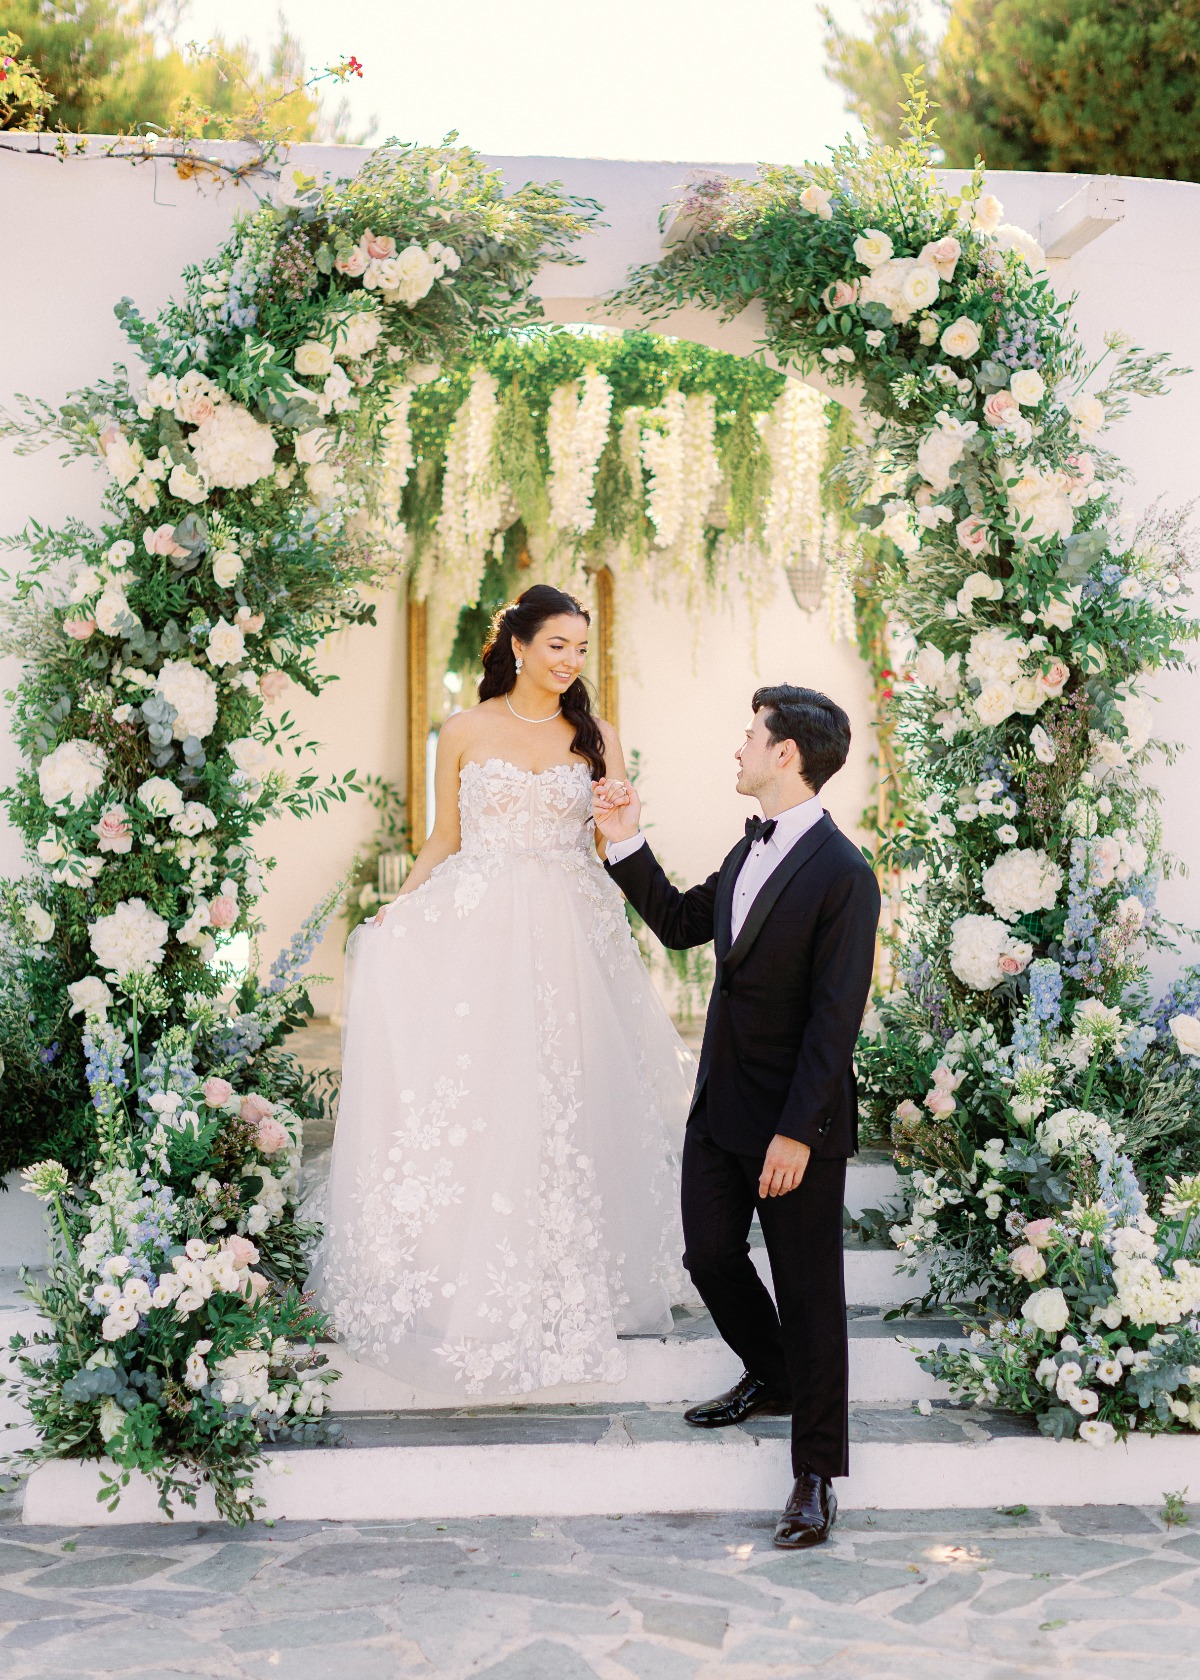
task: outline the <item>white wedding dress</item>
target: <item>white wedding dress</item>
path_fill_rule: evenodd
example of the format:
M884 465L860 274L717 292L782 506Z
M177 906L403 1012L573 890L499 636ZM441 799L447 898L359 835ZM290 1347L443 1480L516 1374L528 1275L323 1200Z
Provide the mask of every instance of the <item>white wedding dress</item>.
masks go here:
M672 1302L683 1298L677 1161L690 1095L691 1061L645 969L627 923L621 895L594 856L589 771L577 763L534 774L495 758L463 766L460 783L461 849L390 911L381 927L365 924L350 939L343 1080L322 1238L310 1281L348 1351L424 1392L496 1399L566 1384L619 1381L625 1371L618 1336L669 1331Z

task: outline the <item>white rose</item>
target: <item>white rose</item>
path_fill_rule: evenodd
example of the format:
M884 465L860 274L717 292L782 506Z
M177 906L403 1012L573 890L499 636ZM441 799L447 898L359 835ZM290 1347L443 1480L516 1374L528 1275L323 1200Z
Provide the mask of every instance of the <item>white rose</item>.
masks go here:
M207 491L199 475L182 464L176 464L171 471L167 487L170 494L193 505L201 503L206 499Z
M217 688L212 678L199 667L185 660L172 660L164 663L155 682L155 692L176 710L172 733L175 739L181 742L191 736L201 741L211 733L216 724L218 712Z
M1168 1024L1177 1046L1182 1055L1200 1057L1200 1018L1192 1015L1180 1014L1171 1018Z
M307 489L313 501L320 503L331 499L337 492L340 482L340 474L334 466L324 462L319 462L305 468L304 476Z
M152 777L143 782L138 789L138 797L142 804L156 817L171 817L181 813L184 803L182 792L174 783L162 777Z
M261 780L267 773L269 767L266 745L250 736L231 741L226 749L238 770L244 775L254 780Z
M1025 1319L1043 1333L1056 1335L1064 1329L1069 1319L1069 1311L1061 1288L1040 1289L1032 1293L1023 1304L1022 1313Z
M1022 369L1013 373L1010 382L1010 389L1017 402L1023 406L1035 406L1040 403L1045 393L1045 384L1041 375L1034 369Z
M322 427L315 427L297 434L294 440L294 450L295 458L302 466L324 461L331 452L335 443L334 433Z
M1019 255L1031 273L1038 275L1046 272L1045 252L1038 242L1025 230L1010 224L1005 224L996 228L992 235L993 244L1002 251L1011 251Z
M113 1001L111 989L97 976L88 976L69 985L67 989L71 1002L70 1014L99 1015L103 1016Z
M831 193L826 189L814 183L806 187L799 196L799 203L802 209L811 214L815 214L819 219L827 221L832 218Z
M966 200L959 209L959 222L979 232L990 232L997 227L1003 214L1003 207L996 195L986 194L975 200Z
M236 552L229 550L222 550L212 557L212 570L214 581L221 587L226 588L232 585L244 569L243 561Z
M338 319L335 325L335 354L355 361L369 354L376 348L383 329L382 317L375 310L360 310Z
M1153 717L1148 703L1139 696L1131 695L1117 700L1116 708L1121 717L1127 732L1122 745L1127 756L1142 751L1149 741L1153 725Z
M920 343L925 346L932 346L938 339L938 320L932 316L924 316L918 324L918 338Z
M1080 393L1069 400L1066 405L1067 411L1075 421L1082 435L1090 437L1102 430L1106 423L1106 410L1099 398L1090 394Z
M115 635L136 621L131 613L125 594L116 582L107 585L96 603L94 614L98 628L106 635Z
M868 228L854 240L853 249L856 260L869 269L873 269L892 258L895 249L889 236L881 230Z
M209 629L207 644L207 656L211 664L216 667L239 664L244 656L245 648L244 634L237 625L231 624L222 618Z
M386 291L397 292L401 301L411 308L430 291L437 277L437 264L419 244L413 243L397 254L391 262Z
M1002 681L992 681L984 687L973 702L976 715L982 727L996 727L1005 721L1016 709L1015 698L1012 686Z
M297 347L294 358L294 367L297 374L307 377L326 377L334 365L334 354L328 346L317 341L309 340Z
M966 359L976 354L980 347L981 340L980 329L974 321L964 316L950 323L943 331L940 338L940 345L945 354L960 359Z
M1054 598L1041 610L1040 619L1045 627L1058 629L1064 631L1071 628L1074 618L1075 608L1081 598L1081 589L1072 589L1065 598Z
M142 450L135 441L131 442L123 433L118 432L100 447L108 469L118 484L123 488L131 484L142 472L145 462Z
M146 394L146 401L156 408L166 408L173 409L177 400L176 388L173 380L167 375L161 372L151 376L147 381Z
M936 269L919 263L904 279L901 290L905 302L915 311L930 308L937 299L939 291L939 281Z
M107 766L107 756L100 747L88 741L74 739L65 742L44 758L38 768L39 786L43 800L50 806L60 806L69 802L75 809L81 808L102 786Z
M90 943L101 967L124 980L131 972L144 971L161 963L169 930L167 922L152 912L143 900L135 898L117 905L112 914L98 919L89 928Z
M35 942L44 943L52 937L55 927L55 919L38 903L29 903L23 907L24 918L32 931Z

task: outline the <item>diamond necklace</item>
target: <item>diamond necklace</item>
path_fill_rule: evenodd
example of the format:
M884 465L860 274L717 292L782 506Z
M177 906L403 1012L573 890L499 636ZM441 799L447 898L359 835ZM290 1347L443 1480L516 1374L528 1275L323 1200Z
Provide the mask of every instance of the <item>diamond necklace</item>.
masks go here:
M554 720L560 716L562 712L561 706L552 714L545 718L539 719L528 718L516 711L506 693L504 697L512 715L522 721L533 724L539 724Z

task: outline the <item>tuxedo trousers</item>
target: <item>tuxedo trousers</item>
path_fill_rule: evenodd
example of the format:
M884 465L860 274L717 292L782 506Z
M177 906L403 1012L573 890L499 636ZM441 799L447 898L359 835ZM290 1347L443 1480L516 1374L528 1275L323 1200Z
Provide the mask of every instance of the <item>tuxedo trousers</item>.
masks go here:
M686 1267L721 1336L752 1375L792 1401L792 1463L795 1476L805 1469L830 1478L848 1475L848 1351L843 1252L843 1209L847 1160L810 1158L800 1186L784 1196L760 1198L757 1191L763 1158L729 1151L711 1139L703 1101L689 1120L683 1152L681 1195ZM775 1289L774 1302L750 1257L748 1236L757 1210Z

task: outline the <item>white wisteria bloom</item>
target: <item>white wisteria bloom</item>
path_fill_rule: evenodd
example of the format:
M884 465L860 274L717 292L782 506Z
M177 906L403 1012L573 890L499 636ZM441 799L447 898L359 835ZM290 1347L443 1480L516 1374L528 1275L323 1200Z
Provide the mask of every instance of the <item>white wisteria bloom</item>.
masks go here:
M497 411L497 382L486 369L477 369L472 377L470 389L451 426L446 449L441 510L437 521L439 588L467 606L477 602L484 569L495 531L500 525L503 494L492 467L492 449Z
M550 397L545 434L551 461L548 488L551 524L559 530L581 534L591 529L595 518L591 497L596 468L607 438L613 388L603 373L588 368L581 382L573 381L556 387Z

